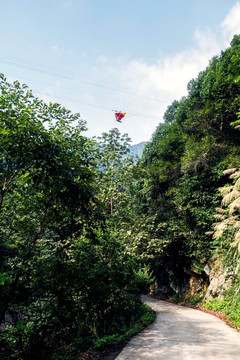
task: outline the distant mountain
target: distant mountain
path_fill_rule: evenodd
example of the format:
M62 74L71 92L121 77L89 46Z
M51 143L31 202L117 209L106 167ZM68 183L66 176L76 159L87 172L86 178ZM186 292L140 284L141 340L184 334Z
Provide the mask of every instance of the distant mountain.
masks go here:
M138 144L134 144L136 145L131 146L130 151L130 155L135 156L133 155L137 155L140 158L142 156L143 150L145 146L145 145L147 142L145 141L144 143L144 141Z

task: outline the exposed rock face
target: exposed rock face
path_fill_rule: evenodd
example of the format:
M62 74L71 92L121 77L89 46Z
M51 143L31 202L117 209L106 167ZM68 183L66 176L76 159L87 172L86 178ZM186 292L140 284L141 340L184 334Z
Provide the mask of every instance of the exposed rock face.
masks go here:
M230 287L235 276L234 272L232 272L227 269L221 269L218 261L217 261L212 264L208 265L208 269L204 270L209 272L208 274L210 283L209 284L206 295L205 294L205 299L212 300L214 299L212 298L217 298L222 299L226 290Z
M203 271L197 271L197 269L193 267L192 269L184 269L180 279L172 270L165 269L165 271L155 284L151 290L153 293L161 295L165 297L170 297L175 294L185 297L186 299L190 299L195 296L200 296L207 300L207 299L212 300L215 298L223 299L225 291L230 287L236 274L228 269L222 269L219 260L205 265Z
M197 279L195 276L191 276L190 280L189 281L189 287L186 298L191 298L197 295L199 295L204 288L205 287L205 283L204 279L199 277Z
M165 269L165 274L160 277L152 290L156 294L161 295L165 297L169 297L177 293L180 296L186 296L190 298L200 293L206 287L206 283L208 283L206 275L198 273L193 270L187 269L186 268L182 270L181 277L179 274L175 274L173 270Z

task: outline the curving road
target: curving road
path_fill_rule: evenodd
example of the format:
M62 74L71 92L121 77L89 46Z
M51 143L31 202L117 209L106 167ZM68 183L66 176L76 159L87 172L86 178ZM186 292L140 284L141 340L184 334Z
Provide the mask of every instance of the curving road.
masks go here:
M156 312L156 318L155 322L140 333L131 340L116 358L116 360L176 360L240 360L240 333L230 327L221 320L212 315L193 309L176 305L146 296L143 297L144 302L153 308Z

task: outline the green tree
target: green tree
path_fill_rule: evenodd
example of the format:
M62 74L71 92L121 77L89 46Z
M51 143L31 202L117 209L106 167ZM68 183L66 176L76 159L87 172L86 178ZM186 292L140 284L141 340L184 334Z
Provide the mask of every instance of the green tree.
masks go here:
M107 192L105 187L100 188L103 172L96 158L96 143L84 137L85 123L79 118L79 114L74 114L57 104L46 104L34 97L27 87L16 82L10 85L1 74L0 115L0 188L1 192L0 207L1 214L0 233L0 310L1 322L4 326L1 330L1 359L46 359L56 349L63 346L72 347L73 339L78 345L78 351L86 349L102 336L122 332L132 325L139 313L143 311L139 300L132 295L132 286L135 278L131 259L125 251L122 244L109 232L104 221L110 211L103 212L100 200L105 198L101 195L105 190L107 195L114 197L115 204L120 203L119 193L125 191L125 180L118 177L112 170L112 163L103 163L106 168L106 183L109 175L114 191ZM121 172L125 167L113 160ZM120 150L121 154L125 153L124 145ZM125 144L129 140L123 136ZM117 184L113 184L115 177Z
M227 167L239 167L239 138L238 131L234 130L232 125L238 125L237 115L239 111L239 36L235 36L230 47L212 60L207 68L188 84L188 95L179 101L174 101L168 108L164 116L165 123L160 123L151 140L145 147L142 160L138 165L141 170L142 178L138 179L137 196L139 205L138 212L145 216L147 224L153 219L147 243L151 243L150 239L158 239L153 242L158 248L154 256L157 261L151 261L152 269L158 277L160 284L162 280L169 284L174 284L176 292L187 287L181 284L187 284L191 272L196 266L200 269L211 255L214 247L213 241L208 238L205 233L209 228L213 220L214 210L219 200L216 190L223 182L222 170ZM177 278L179 286L175 283Z
M74 226L76 213L84 215L90 201L93 197L92 175L87 164L87 154L86 150L88 141L79 135L84 128L84 124L79 119L79 115L72 115L58 104L52 104L48 107L42 102L32 96L31 92L17 82L12 85L7 83L6 79L1 75L1 86L2 92L0 100L1 164L1 195L0 208L2 213L1 222L1 247L7 251L13 253L17 252L17 258L14 254L11 264L7 261L7 268L11 269L9 277L9 286L8 295L5 300L1 315L2 321L15 291L25 265L29 262L36 244L46 231L51 231L55 238L60 236L56 233L66 232L71 233ZM78 120L78 125L73 128L70 124ZM63 221L60 229L58 221ZM45 125L41 121L42 115ZM86 151L80 151L84 147Z
M99 197L104 205L107 214L116 221L120 215L124 210L126 198L131 194L129 193L132 181L134 166L134 159L129 155L130 149L130 139L127 134L121 135L118 129L114 128L107 133L103 133L98 142L99 160L98 165L99 169L98 178L98 182L100 189Z

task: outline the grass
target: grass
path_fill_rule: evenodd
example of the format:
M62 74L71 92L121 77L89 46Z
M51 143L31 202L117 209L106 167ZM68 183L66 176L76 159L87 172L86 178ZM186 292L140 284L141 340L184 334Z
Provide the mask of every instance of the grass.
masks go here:
M240 329L240 294L234 295L230 294L226 294L226 296L222 299L215 299L211 301L209 300L205 301L202 305L204 308L212 310L215 312L220 312L227 316L228 320L237 328Z

